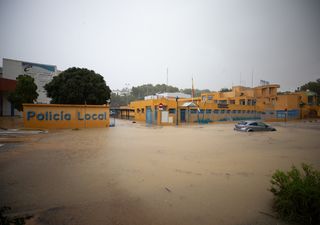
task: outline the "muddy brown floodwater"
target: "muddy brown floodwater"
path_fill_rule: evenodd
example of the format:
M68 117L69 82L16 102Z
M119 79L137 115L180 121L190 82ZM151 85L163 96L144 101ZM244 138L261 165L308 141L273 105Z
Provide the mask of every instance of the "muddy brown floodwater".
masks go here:
M31 140L22 143L5 145L0 148L0 190L1 204L11 206L15 215L31 214L35 216L27 224L73 224L82 225L89 224L136 225L184 224L188 225L197 224L239 225L250 224L285 224L266 214L272 214L271 208L272 196L269 191L271 175L277 169L289 169L293 164L298 165L303 162L313 164L316 168L320 169L320 129L312 129L276 126L277 132L243 133L233 131L233 124L198 125L175 127L149 127L138 123L134 124L127 121L117 121L117 127L104 129L56 130L45 134L33 136Z

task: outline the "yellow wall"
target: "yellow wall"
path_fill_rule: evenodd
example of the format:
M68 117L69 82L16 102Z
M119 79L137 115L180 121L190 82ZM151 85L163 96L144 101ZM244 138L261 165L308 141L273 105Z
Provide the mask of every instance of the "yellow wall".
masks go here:
M109 127L109 107L105 105L73 105L51 104L24 104L23 107L24 127L29 128L78 128Z
M241 105L231 104L226 107L228 108L219 108L219 105L212 102L207 102L201 101L201 98L195 98L193 102L198 106L194 107L184 107L183 104L187 102L191 102L193 99L179 99L178 104L178 124L184 123L181 120L181 111L185 109L185 123L191 123L196 122L199 120L209 120L214 121L224 119L231 119L231 117L251 118L256 117L258 112L256 106L248 105ZM152 124L165 125L167 124L161 122L161 111L157 109L161 102L164 106L164 111L169 111L169 116L172 120L172 124L176 124L177 108L177 104L176 100L163 98L161 99L147 100L135 101L130 103L130 108L133 109L135 114L134 119L138 121L146 121L146 113L147 107L151 107L152 113L153 118L156 110L157 110L157 121L152 120ZM174 109L175 113L170 113L169 109ZM214 110L218 110L220 113L214 113ZM202 111L198 113L198 109Z
M289 94L285 95L279 95L277 96L277 100L275 106L275 110L281 110L286 108L287 110L294 109L300 109L299 104L301 100L300 101L300 96L296 94Z
M162 103L164 107L164 110L167 111L170 109L176 109L177 105L175 99L168 99L163 98L159 99L145 100L131 102L130 104L130 108L134 110L134 119L137 121L146 121L146 113L147 107L151 107L152 113L154 117L155 110L156 112L157 110L157 121L153 121L153 123L157 124L161 124L161 112L159 109L159 104ZM169 117L173 117L172 118L174 124L176 120L176 114L169 113Z

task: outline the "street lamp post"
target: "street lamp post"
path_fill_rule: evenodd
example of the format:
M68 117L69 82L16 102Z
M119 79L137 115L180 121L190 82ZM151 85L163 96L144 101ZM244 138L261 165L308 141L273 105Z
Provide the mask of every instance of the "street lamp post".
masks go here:
M125 92L126 100L126 105L128 105L128 93L130 93L129 90L130 84L129 83L125 83L126 89L126 94Z
M177 95L176 100L176 125L178 125L178 101L179 97Z

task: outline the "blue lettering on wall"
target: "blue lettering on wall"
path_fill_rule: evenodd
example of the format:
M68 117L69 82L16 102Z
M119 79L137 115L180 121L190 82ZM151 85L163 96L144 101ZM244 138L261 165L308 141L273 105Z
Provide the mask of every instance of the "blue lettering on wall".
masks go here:
M43 120L44 119L44 115L42 113L38 113L40 114L37 114L36 118L39 120Z
M26 119L29 120L35 119L41 121L53 121L51 120L57 121L70 120L72 119L72 115L69 113L64 113L63 111L59 112L49 112L51 111L37 113L34 111L27 111L26 114ZM77 112L77 119L80 120L106 120L107 118L107 114L106 112L98 114L94 113L93 114L89 113L81 114L81 112Z
M54 121L55 120L59 120L59 114L55 113L53 116Z
M78 120L85 120L83 119L85 118L81 117L81 113L79 112L78 112Z
M66 115L65 113L64 119L67 120L71 120L71 114L67 113Z
M27 114L27 120L31 120L30 119L35 116L35 112L33 111L28 111Z
M86 120L90 120L91 119L91 115L89 114L85 114L85 118Z

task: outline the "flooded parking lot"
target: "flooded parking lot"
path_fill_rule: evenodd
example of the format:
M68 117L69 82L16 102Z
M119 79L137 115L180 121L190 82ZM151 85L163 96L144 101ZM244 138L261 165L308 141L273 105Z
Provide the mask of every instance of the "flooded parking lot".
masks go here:
M31 140L16 144L11 143L0 147L0 194L2 204L12 207L14 213L35 215L29 224L188 224L282 224L272 217L271 204L272 196L269 191L271 175L277 169L289 169L293 164L298 165L303 162L313 164L316 168L320 169L320 130L306 126L290 126L276 125L277 132L242 133L233 131L233 124L198 125L173 127L150 127L138 123L134 124L128 121L117 121L116 127L105 129L57 130L33 136Z

